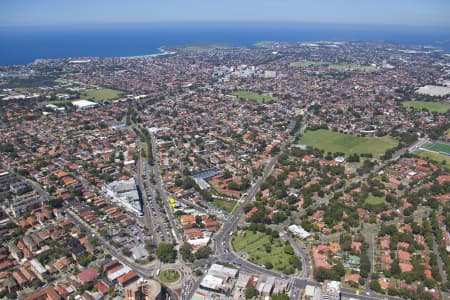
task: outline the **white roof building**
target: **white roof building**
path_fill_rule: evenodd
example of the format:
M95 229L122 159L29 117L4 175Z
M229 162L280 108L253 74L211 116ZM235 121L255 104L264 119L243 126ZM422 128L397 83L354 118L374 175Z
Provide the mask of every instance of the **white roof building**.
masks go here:
M98 103L86 100L76 100L78 101L73 101L72 104L73 105L78 109L76 110L85 110L93 108L98 106Z
M37 259L33 259L30 261L30 265L34 268L34 270L40 273L40 274L44 274L48 271L47 270Z
M301 226L293 224L288 227L288 230L294 234L295 235L303 239L306 239L310 237L311 235L310 233L305 230Z
M145 249L144 245L138 245L140 246L136 246L132 248L131 249L132 255L135 260L144 259L148 257L149 255L148 251Z
M425 85L427 86L420 87L415 93L422 94L433 96L444 96L450 94L450 87L431 85Z
M194 180L197 184L201 190L209 189L210 187L210 185L202 178L194 178Z
M322 299L333 300L337 300L341 299L340 294L340 285L341 283L337 281L330 281L326 280L323 284L322 289Z
M122 205L127 210L140 215L142 214L142 209L139 195L134 177L129 179L120 181L115 181L109 184L104 188L104 192L107 197L112 201Z
M204 238L192 239L186 241L195 249L197 249L204 246L207 246L210 240L210 237L202 237Z
M337 156L335 159L336 162L341 163L345 162L345 157L343 156Z
M59 107L53 104L49 104L44 107L51 109L55 111L63 111L66 109L63 107Z
M216 264L212 264L209 270L209 274L211 274L216 276L225 277L236 278L236 277L238 273L238 269L237 269L226 267L222 265Z
M224 285L224 280L218 277L214 276L210 274L207 274L203 279L200 284L201 287L208 290L217 291L221 291Z
M320 300L322 297L322 291L320 287L318 287L310 285L306 285L304 295L304 299L309 300Z
M121 276L131 271L131 270L132 269L127 266L122 265L123 267L115 272L113 273L108 274L107 277L111 282L115 280Z

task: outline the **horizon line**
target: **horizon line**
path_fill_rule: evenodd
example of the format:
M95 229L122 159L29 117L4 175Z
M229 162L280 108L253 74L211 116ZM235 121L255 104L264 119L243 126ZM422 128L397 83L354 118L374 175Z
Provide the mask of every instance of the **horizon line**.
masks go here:
M163 24L169 25L172 24L200 24L247 25L317 25L352 26L385 27L405 28L436 29L444 29L450 32L450 25L443 25L432 24L427 25L423 24L403 24L381 23L358 23L336 22L309 21L289 20L278 21L274 20L269 21L257 20L197 20L168 20L162 21L159 21L114 22L95 22L73 23L59 23L37 24L26 23L24 24L0 24L0 29L11 28L25 28L29 27L38 28L46 28L55 26L64 27L76 27L99 26L125 26L140 25Z

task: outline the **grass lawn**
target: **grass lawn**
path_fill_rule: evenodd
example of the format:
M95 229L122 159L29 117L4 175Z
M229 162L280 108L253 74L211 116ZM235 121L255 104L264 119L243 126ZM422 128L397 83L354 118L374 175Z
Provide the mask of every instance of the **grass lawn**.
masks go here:
M83 91L80 92L80 99L84 99L91 100L97 102L101 102L106 100L110 100L117 99L124 95L122 91L121 91L105 88L102 88L98 89L91 89Z
M386 203L385 199L381 197L377 197L370 195L369 195L367 199L365 201L366 204L373 205L379 205L385 203Z
M444 168L448 171L450 171L450 156L441 154L434 152L425 151L421 151L416 154L425 159L430 160L437 162L440 166Z
M306 131L301 138L299 142L301 144L305 144L309 146L318 148L328 152L336 153L337 152L345 153L347 155L355 153L362 154L371 154L374 156L378 156L384 154L389 149L393 148L398 145L398 141L393 138L388 136L382 137L361 137L345 134L323 129L311 131Z
M241 234L234 235L232 241L232 246L236 252L244 252L248 253L250 262L260 265L264 265L269 262L272 264L274 269L281 272L290 266L289 259L290 255L284 253L284 242L278 238L275 238L271 243L269 235L259 232L254 233L251 231L245 231L245 235L241 236ZM266 250L266 246L270 246L272 250L268 253Z
M213 204L219 208L220 208L228 212L231 212L236 204L236 202L234 201L218 199L215 198L213 201Z
M431 112L442 113L446 113L450 108L450 104L436 102L420 101L406 101L401 103L405 107L409 107L418 110L426 109Z
M377 68L373 66L365 66L357 64L349 63L342 63L336 64L323 61L297 61L299 62L294 62L289 64L290 67L303 68L319 66L326 66L330 69L336 70L339 71L352 71L357 70L355 71L373 72L377 71Z
M180 273L177 271L173 269L169 269L161 272L160 277L159 275L160 280L166 283L172 283L178 281L180 277Z
M245 100L249 100L254 101L260 103L264 103L276 101L278 99L269 95L266 95L250 91L239 90L232 93L233 95Z

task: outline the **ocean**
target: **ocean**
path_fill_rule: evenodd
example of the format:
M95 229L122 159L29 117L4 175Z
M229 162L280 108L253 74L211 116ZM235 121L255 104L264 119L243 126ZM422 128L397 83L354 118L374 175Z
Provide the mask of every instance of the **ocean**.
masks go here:
M450 52L450 28L434 28L346 25L293 23L280 24L262 23L156 23L154 24L105 25L51 27L0 27L0 65L28 64L39 58L98 57L131 56L158 54L160 46L172 46L192 44L223 44L235 46L251 46L260 41L277 41L294 42L327 40L332 41L345 41L352 40L367 41L371 40L395 42L399 44L436 46Z

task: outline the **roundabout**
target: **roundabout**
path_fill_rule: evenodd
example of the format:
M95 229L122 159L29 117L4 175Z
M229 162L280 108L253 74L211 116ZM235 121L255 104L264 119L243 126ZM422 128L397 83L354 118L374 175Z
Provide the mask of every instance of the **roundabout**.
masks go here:
M160 272L159 278L161 281L162 282L167 284L171 284L175 283L180 280L181 274L180 276L180 272L174 269L167 269Z

